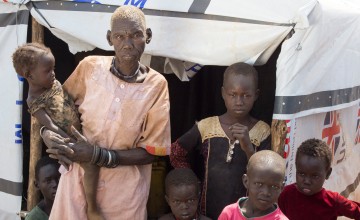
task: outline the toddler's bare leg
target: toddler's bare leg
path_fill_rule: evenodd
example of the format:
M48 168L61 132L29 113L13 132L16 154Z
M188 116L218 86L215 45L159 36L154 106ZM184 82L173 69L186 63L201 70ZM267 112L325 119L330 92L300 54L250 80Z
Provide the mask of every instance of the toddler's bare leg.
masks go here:
M101 215L96 202L97 186L98 185L99 171L100 168L96 165L95 165L88 163L82 163L81 165L84 170L84 188L87 205L87 212L88 220L104 220L104 219Z

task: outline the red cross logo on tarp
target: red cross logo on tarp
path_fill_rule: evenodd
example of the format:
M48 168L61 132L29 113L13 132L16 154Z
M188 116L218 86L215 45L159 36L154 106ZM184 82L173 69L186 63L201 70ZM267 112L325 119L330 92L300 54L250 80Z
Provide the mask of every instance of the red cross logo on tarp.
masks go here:
M339 121L339 114L335 111L334 111L326 113L324 121L324 127L322 131L322 139L332 148L333 154L334 156L340 142L340 135L341 129Z

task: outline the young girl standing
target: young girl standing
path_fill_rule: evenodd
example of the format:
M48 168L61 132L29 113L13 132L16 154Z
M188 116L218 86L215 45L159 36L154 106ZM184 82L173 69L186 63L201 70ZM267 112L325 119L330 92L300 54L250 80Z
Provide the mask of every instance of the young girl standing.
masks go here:
M197 173L202 181L203 187L201 198L201 213L213 219L217 219L224 207L229 204L236 202L238 198L242 197L246 195L246 190L241 180L246 171L248 160L255 151L270 149L270 127L264 122L252 117L249 113L259 94L258 83L258 74L254 67L245 63L236 63L225 69L222 91L222 96L227 110L223 115L206 118L194 125L191 129L172 144L170 157L171 163L175 168L186 167L191 167L189 157L194 153L199 157L203 164L201 172Z

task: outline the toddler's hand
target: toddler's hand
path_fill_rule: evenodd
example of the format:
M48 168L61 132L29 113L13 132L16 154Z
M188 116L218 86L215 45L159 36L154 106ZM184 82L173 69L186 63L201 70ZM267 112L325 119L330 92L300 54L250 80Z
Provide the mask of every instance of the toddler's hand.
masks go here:
M45 129L42 133L41 135L45 143L48 148L45 152L49 153L49 157L59 160L60 165L61 164L68 170L70 164L71 166L72 162L67 156L64 155L68 154L72 154L73 150L68 146L69 144L70 139L68 138L64 138L60 135L47 129Z

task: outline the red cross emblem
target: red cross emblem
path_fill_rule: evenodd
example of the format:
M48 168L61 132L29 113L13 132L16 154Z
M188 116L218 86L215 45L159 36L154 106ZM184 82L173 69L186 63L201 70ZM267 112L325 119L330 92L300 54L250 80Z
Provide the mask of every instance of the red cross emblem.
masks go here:
M332 148L333 154L334 155L339 145L340 141L340 135L341 129L339 121L339 114L335 111L334 111L326 113L324 121L324 127L322 131L322 139Z

